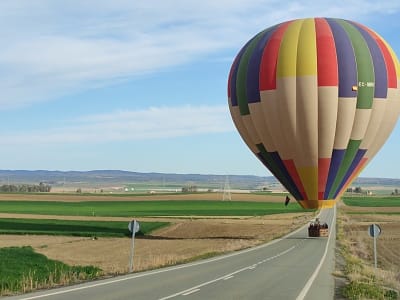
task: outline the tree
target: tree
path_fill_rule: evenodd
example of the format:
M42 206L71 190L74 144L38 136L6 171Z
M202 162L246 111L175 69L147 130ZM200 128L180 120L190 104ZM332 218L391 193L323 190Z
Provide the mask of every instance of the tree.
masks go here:
M51 186L43 183L38 184L40 185L31 185L27 184L13 185L9 184L0 186L0 192L11 193L16 193L18 192L23 193L42 192L50 192L51 188Z

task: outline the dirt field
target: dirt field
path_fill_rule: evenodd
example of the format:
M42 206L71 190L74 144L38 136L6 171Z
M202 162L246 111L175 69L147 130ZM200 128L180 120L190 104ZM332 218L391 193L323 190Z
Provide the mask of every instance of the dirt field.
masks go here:
M166 219L174 224L169 227L153 232L151 236L144 238L136 238L135 243L135 254L134 267L135 271L143 270L171 264L188 259L212 253L219 253L246 248L277 237L281 236L307 222L314 215L311 213L304 213L300 214L288 214L246 218L182 219ZM130 244L131 240L127 238L101 238L94 240L87 238L77 237L1 235L0 240L0 247L31 245L34 249L50 258L62 261L71 265L94 265L99 267L107 274L116 274L128 272ZM19 215L1 214L0 217L22 217ZM124 218L101 218L109 220L129 220ZM60 216L46 216L46 218L60 218ZM69 219L84 219L73 217L65 217ZM31 214L22 216L32 218ZM147 220L143 218L139 220Z

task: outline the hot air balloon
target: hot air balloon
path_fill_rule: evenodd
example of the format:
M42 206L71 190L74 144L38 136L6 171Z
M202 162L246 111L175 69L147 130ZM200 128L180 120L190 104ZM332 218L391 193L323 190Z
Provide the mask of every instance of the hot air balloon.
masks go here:
M228 100L232 119L241 136L249 148L304 208L316 208L333 207L335 202L382 146L395 126L400 110L400 66L396 55L384 39L366 26L347 20L331 18L308 18L289 21L271 27L257 34L240 50L231 67L228 83Z

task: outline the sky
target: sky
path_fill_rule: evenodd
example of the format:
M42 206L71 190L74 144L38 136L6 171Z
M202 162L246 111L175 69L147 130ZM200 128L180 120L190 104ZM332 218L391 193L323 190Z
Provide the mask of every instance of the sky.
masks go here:
M244 44L258 32L277 23L303 17L336 17L357 21L377 31L400 56L400 1L379 1L339 0L335 1L215 0L190 1L178 0L85 0L0 0L0 9L0 154L1 160L0 169L22 170L102 170L106 169L144 172L271 176L269 172L245 145L232 122L227 103L227 80L230 67L237 53ZM398 123L391 136L380 152L360 175L364 177L400 178L400 165L397 158L400 147L400 125Z

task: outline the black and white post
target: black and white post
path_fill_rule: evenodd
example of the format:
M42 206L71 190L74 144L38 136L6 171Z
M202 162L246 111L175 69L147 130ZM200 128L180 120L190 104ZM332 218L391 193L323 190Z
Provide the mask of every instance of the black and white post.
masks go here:
M139 221L133 220L128 224L128 228L132 234L132 239L130 256L129 271L130 273L133 272L133 265L134 249L134 245L135 235L140 229Z

